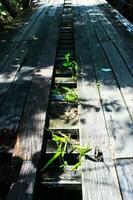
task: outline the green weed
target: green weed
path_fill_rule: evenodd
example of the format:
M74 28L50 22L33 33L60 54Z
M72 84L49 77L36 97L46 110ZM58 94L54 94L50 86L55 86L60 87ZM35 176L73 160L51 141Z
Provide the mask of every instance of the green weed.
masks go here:
M57 147L56 152L49 160L42 169L42 172L47 168L58 158L60 159L60 167L63 168L68 165L66 159L65 161L65 156L66 154L70 154L74 152L78 153L77 154L77 160L76 164L72 167L71 171L77 170L78 167L81 166L82 161L86 154L91 151L91 149L89 145L81 147L80 145L76 145L74 142L74 138L73 140L68 134L68 136L64 134L60 131L59 131L56 133L55 133L51 131L52 135L52 141L54 141L56 143ZM69 153L68 151L68 144L69 146Z
M64 55L64 59L63 66L71 70L72 72L72 76L74 80L78 80L77 79L79 76L79 72L80 68L77 62L70 59L71 54L69 53L68 53Z
M62 95L65 101L69 102L74 103L78 101L78 97L76 89L69 88L67 87L63 87L58 84L58 85L55 86L55 89L51 90L52 93L56 95Z

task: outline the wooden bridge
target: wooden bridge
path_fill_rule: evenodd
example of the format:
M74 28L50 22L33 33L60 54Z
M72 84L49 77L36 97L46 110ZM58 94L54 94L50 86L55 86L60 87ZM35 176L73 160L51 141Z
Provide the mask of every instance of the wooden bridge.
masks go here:
M78 198L69 195L70 187L75 191L80 190L78 199L87 200L133 200L133 194L133 98L133 26L125 19L104 0L49 0L48 2L42 0L39 5L25 20L22 24L13 31L2 35L0 41L0 199L16 200L45 199L66 198L56 191L57 188L64 188L68 191L67 198ZM40 180L41 175L40 171L42 164L48 156L55 152L50 146L50 138L47 138L46 128L52 130L61 130L66 133L71 132L76 135L81 145L91 144L92 151L85 158L81 167L75 172L70 171L70 165L73 165L74 159L72 155L71 161L65 172L53 176L52 170L56 171L56 166L53 167L51 172L43 174L43 185ZM60 84L78 90L78 104L65 102L60 99L52 99L51 95L51 91L54 86ZM71 59L76 60L80 67L80 75L78 79L73 79L71 70L64 70L62 64L64 60L64 56L67 52L71 52ZM72 118L70 115L72 109ZM40 194L44 192L41 198Z

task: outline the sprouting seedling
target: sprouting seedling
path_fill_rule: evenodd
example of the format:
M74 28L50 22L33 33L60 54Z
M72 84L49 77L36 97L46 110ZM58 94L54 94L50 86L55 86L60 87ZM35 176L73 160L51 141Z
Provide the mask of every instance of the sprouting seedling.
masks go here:
M83 160L84 159L86 154L91 151L91 150L90 146L85 146L81 147L80 145L76 145L75 151L78 153L78 162L72 167L72 171L77 170L78 167L82 165L81 164Z
M60 131L57 133L50 132L52 133L52 140L56 143L57 147L57 149L55 153L49 160L42 169L43 172L49 165L50 165L58 158L59 158L61 163L60 167L63 168L67 165L67 161L65 159L65 155L68 154L75 152L77 153L78 157L77 163L73 166L71 170L77 170L78 167L81 166L82 161L85 156L91 149L89 145L81 147L80 145L76 145L71 137L64 134ZM68 151L68 146L69 144L70 152L68 152Z
M71 89L67 87L61 87L65 90L64 99L65 101L69 102L73 102L73 103L77 101L78 101L78 97L77 93L75 89Z
M61 163L60 167L63 167L67 165L67 163L64 159L65 154L67 151L67 146L68 142L70 139L70 137L65 135L60 132L59 131L58 135L55 133L51 132L52 134L52 141L54 141L56 143L57 147L56 153L55 153L45 165L42 170L43 171L50 165L58 158L60 158Z
M51 90L52 93L57 94L61 94L60 88L62 87L60 85L62 81L60 81L56 86L55 84L55 88Z
M51 90L52 94L58 95L62 95L62 96L65 101L74 103L78 101L78 96L76 90L76 89L69 88L67 87L63 87L58 84L58 85L55 86L55 89Z
M66 53L64 57L65 61L63 62L63 66L67 68L71 68L72 64L72 61L70 59L71 54L69 53L67 53L67 55Z
M76 61L72 61L72 76L74 80L78 80L77 79L79 76L79 72L80 68L77 62Z
M77 62L72 60L72 62L70 58L71 54L70 53L66 53L68 54L65 54L64 59L65 59L63 63L63 66L67 68L71 69L72 73L72 76L74 80L78 80L77 79L79 76L79 72L80 68Z

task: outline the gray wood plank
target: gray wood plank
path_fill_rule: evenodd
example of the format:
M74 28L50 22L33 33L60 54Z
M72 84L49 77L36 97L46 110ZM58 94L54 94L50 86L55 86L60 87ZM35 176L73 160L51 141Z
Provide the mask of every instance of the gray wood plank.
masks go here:
M16 47L15 43L4 40L1 41L0 39L0 67L2 63L2 60L8 60L6 58L10 57L9 56L9 52L13 51L12 52L12 54L15 47Z
M82 167L82 187L83 199L86 200L92 199L95 200L108 200L106 199L115 200L122 199L121 196L118 183L116 174L114 166L114 163L110 162L106 162L106 166L103 162L98 162L86 161Z
M99 94L99 90L97 86L96 79L92 63L91 64L91 59L89 50L86 45L87 41L86 40L86 36L82 26L81 16L79 17L75 17L74 27L75 33L75 40L76 44L77 56L80 60L81 72L82 76L80 82L78 82L79 91L79 95L84 102L84 107L81 102L80 110L81 122L80 133L80 137L81 145L89 143L92 147L99 146L103 153L104 162L95 162L90 160L86 158L82 165L82 192L84 200L93 199L93 200L97 199L101 200L102 199L122 199L121 196L118 183L116 174L114 164L111 160L110 148L110 144L103 113ZM85 1L78 1L78 5L76 2L74 5L76 7L80 10L80 13L84 13L83 6L86 6ZM93 151L91 154L93 155ZM80 37L80 42L79 40ZM113 197L112 195L113 192Z
M26 66L28 67L23 67L21 71L15 78L12 84L7 93L5 99L3 96L4 100L4 101L0 109L0 131L2 131L5 129L11 130L12 134L16 135L16 134L20 119L23 109L27 95L28 91L30 87L33 76L33 68Z
M74 22L75 38L76 52L78 61L81 68L81 77L78 81L79 98L80 102L79 108L80 110L80 128L82 133L81 134L81 143L88 143L88 141L94 150L95 146L99 145L99 146L103 152L106 151L106 156L110 158L109 147L110 145L104 117L100 98L97 84L96 79L94 72L93 66L91 60L90 53L86 44L86 38L85 33L82 26L82 22L80 18L81 17L77 17ZM79 43L79 39L80 37L80 41Z
M112 41L108 36L104 29L103 28L100 24L98 19L93 10L92 8L89 14L91 18L93 24L98 38L100 42L100 44L103 48L108 59L112 68L113 72L115 75L120 88L125 102L127 106L131 116L133 118L133 106L132 94L133 78L127 67L124 62L121 56ZM94 21L95 23L93 23Z
M25 44L20 45L12 55L9 59L7 63L3 64L3 68L1 68L0 81L0 105L1 105L6 97L8 91L11 85L15 78L17 73L21 67L22 64L25 58L28 48L28 47L27 43L23 43Z
M35 70L38 64L39 58L45 42L48 34L50 22L51 21L47 18L44 23L44 28L38 33L41 38L41 40L37 40L28 42L29 43L24 43L20 49L15 52L9 60L8 65L3 68L3 73L0 77L1 77L0 82L1 80L0 88L1 90L0 95L1 93L0 101L2 105L0 109L0 117L1 115L0 124L0 130L7 129L11 130L15 135L17 130L23 108L26 98L32 79ZM22 57L25 61L21 63ZM23 54L23 50L25 50L24 52ZM11 67L13 64L13 68ZM14 67L16 67L15 71ZM25 46L26 50L24 48Z
M123 199L124 200L132 200L133 198L133 159L131 158L132 159L128 158L130 159L120 159L116 160L116 167L119 181L121 190L122 191Z
M20 45L18 42L5 42L5 43L2 48L0 45L0 51L2 51L1 54L2 52L2 56L0 60L0 71L2 69L4 64L8 63L11 58L12 58L12 53L13 55L16 50Z
M46 1L48 2L42 5L34 12L33 13L31 17L26 19L28 20L26 21L25 21L24 25L19 29L17 34L16 34L12 40L13 41L19 41L26 40L30 39L28 40L33 40L36 32L40 26L40 21L41 23L42 18L44 18L46 12L50 5L51 5L52 1ZM36 29L35 27L36 25Z
M43 130L45 122L46 112L48 100L49 92L51 84L51 80L53 71L53 67L55 58L57 41L58 37L59 25L58 21L56 19L52 19L53 22L51 27L50 28L48 36L46 41L45 46L41 55L40 60L33 79L28 98L25 107L23 115L20 124L18 132L19 133L18 137L18 141L14 152L14 156L19 156L23 158L24 160L31 159L34 154L41 151L41 147L43 134ZM21 153L18 149L18 142L19 144L19 148L23 150L22 151ZM53 30L55 33L55 35L52 34Z
M13 154L13 158L18 157L25 161L20 174L18 181L12 186L7 199L24 199L22 200L29 199L33 199L33 192L35 180L37 169L36 169L40 154L43 140L43 136L46 114L49 93L53 71L54 62L56 53L56 48L58 39L59 27L59 22L60 20L54 17L55 18L50 20L52 20L52 24L49 30L47 40L46 38L45 46L42 52L40 57L38 66L36 69L34 76L25 107L20 123L18 130L18 135L17 140ZM55 34L53 36L53 30Z
M84 24L83 26L86 33L87 40L86 44L89 48L95 72L97 81L99 85L99 92L101 97L101 101L104 112L107 125L108 131L110 135L111 143L112 144L111 148L114 154L115 158L118 157L127 157L132 156L133 151L132 147L133 139L131 132L132 134L132 129L133 123L126 106L120 91L116 80L109 63L106 57L102 48L101 47L93 26L93 24L90 19L89 20L88 14L82 14L83 13L87 12L88 8L83 8L81 15L83 20Z
M128 49L128 46L125 50L125 46L122 44L125 43L125 40L121 40L115 29L112 25L111 23L106 17L104 13L104 9L102 9L101 11L100 6L95 5L94 7L93 5L93 8L98 18L105 29L105 30L114 43L116 47L121 55L123 59L130 71L133 76L133 57L129 54L131 54ZM99 5L101 2L101 4L105 1L99 0L94 1ZM108 5L108 4L105 0L106 6L106 10Z
M21 168L20 175L18 179L15 183L12 184L10 191L6 199L9 200L13 200L17 199L22 200L28 200L33 199L33 190L35 181L36 173L37 170L35 166L32 162L33 161L24 161Z

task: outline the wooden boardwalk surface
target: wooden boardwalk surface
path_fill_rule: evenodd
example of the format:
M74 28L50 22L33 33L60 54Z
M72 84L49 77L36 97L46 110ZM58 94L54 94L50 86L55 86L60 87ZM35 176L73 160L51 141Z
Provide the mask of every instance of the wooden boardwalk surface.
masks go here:
M93 150L91 154L95 156L95 149L98 147L103 154L103 162L96 162L86 159L82 167L82 186L83 200L133 200L133 98L133 36L133 32L129 33L123 28L121 34L118 25L118 20L112 22L113 15L113 11L105 0L72 0L74 23L75 49L77 60L81 68L81 76L78 81L78 87L80 103L79 107L80 117L80 139L81 145L91 144ZM39 158L42 146L44 129L46 120L46 115L55 61L60 24L60 17L63 5L63 0L50 0L39 7L22 27L17 30L15 34L4 43L2 38L0 42L0 134L10 134L17 138L14 149L10 148L10 153L22 163L21 171L17 180L11 187L7 200L20 200L33 199L33 192ZM117 25L117 28L113 25Z
M130 56L130 51L123 47L126 42L126 39L122 38L111 24L110 19L106 17L105 9L109 9L107 2L102 0L96 0L92 1L88 0L81 1L79 0L75 0L73 4L75 8L75 35L77 55L81 66L83 76L79 81L79 95L83 102L80 106L81 114L81 126L80 134L81 144L85 144L90 143L93 147L93 149L98 148L103 152L104 163L91 162L89 159L84 162L82 173L82 179L83 199L94 199L92 200L101 199L127 199L133 199L133 187L132 180L133 174L131 169L133 166L133 119L133 60Z

